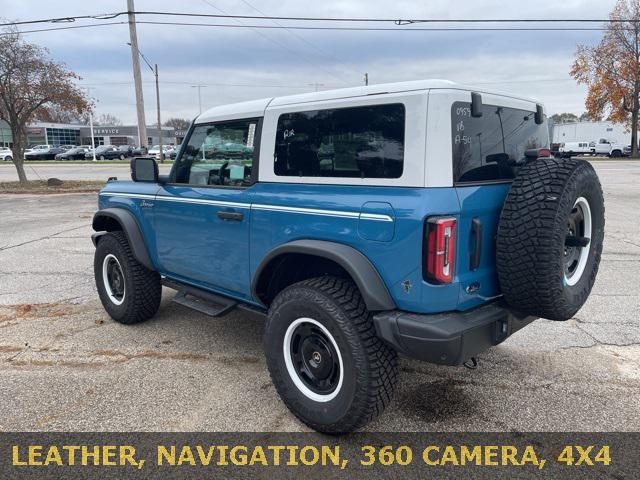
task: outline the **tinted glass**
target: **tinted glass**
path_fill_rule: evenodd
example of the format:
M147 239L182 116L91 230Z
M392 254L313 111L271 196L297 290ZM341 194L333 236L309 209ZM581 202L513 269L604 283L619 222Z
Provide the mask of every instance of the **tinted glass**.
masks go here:
M182 153L177 165L175 182L196 185L242 186L250 184L254 153L254 144L258 119L233 121L211 125L204 125L196 126L190 136L187 144L182 147Z
M405 110L402 104L382 105L309 111L283 114L279 117L276 136L274 172L279 176L342 177L351 178L398 178L402 175L404 154Z
M482 105L482 117L471 117L470 103L462 102L455 102L452 107L452 137L453 171L454 182L469 182L507 180L514 178L519 163L524 160L526 149L543 148L548 147L548 131L546 122L539 125L535 124L534 112L510 108Z

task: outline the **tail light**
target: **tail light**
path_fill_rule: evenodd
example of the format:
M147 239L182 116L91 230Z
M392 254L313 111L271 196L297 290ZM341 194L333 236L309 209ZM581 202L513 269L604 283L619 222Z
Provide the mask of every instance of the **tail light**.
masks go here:
M455 255L456 225L456 219L453 217L434 217L427 219L425 233L424 266L424 275L426 279L435 283L451 283L454 277Z

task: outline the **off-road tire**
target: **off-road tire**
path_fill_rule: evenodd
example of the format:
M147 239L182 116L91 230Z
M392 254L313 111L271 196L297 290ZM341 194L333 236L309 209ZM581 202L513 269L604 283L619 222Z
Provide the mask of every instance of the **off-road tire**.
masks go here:
M358 429L381 414L391 400L398 376L397 353L381 341L376 335L371 313L367 309L359 291L351 281L329 276L301 281L287 288L278 294L269 309L264 339L264 347L270 375L278 393L291 412L308 426L320 432L331 434L340 434ZM344 376L342 385L334 399L324 402L314 401L306 396L295 384L286 366L284 349L285 333L291 324L300 318L311 318L321 323L334 338L342 356Z
M575 159L538 159L523 166L514 180L504 204L499 223L496 248L498 277L502 291L507 302L516 309L524 313L553 320L566 320L572 317L582 306L589 295L597 274L602 251L604 232L604 205L602 189L597 174L589 162ZM577 201L581 197L587 200L591 213L591 236L585 268L574 285L568 285L565 273L565 241L569 216Z
M99 239L94 258L94 272L97 289L102 303L106 311L114 320L124 324L135 324L146 320L154 316L160 305L162 288L160 276L157 272L149 270L135 259L124 232L116 231L105 234ZM125 293L122 305L116 305L110 298L105 287L103 276L103 263L108 254L115 255L122 269L125 287Z

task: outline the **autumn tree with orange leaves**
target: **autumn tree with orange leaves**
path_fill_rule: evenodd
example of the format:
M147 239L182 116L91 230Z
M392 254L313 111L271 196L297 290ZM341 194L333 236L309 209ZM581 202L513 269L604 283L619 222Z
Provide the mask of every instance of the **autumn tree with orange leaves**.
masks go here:
M596 119L608 118L612 121L625 124L631 130L632 157L638 157L638 140L637 135L640 105L640 0L619 0L608 17L611 21L607 24L604 36L597 46L578 45L576 56L570 72L577 82L589 86L585 106L590 117Z

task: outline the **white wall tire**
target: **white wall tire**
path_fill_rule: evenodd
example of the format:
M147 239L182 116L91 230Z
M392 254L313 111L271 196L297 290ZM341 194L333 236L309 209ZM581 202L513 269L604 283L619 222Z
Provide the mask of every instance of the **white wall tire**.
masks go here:
M126 281L125 283L122 267L116 256L112 254L107 254L104 259L102 266L102 279L106 293L110 301L115 305L121 305L124 303L126 296Z
M138 323L148 319L155 315L160 305L162 288L160 276L157 272L148 269L137 261L132 252L125 233L121 231L116 231L105 234L98 238L94 261L94 271L96 286L102 305L110 316L119 323L128 324ZM109 269L118 267L121 274L121 280L115 285L109 277Z
M283 354L286 367L291 379L301 393L311 400L322 403L327 402L335 398L340 392L344 378L344 367L341 352L334 338L324 325L313 319L304 317L296 320L290 324L285 334L283 342ZM296 355L293 354L294 347L293 343L295 331L306 324L308 324L319 330L331 344L333 350L329 352L330 355L335 353L336 357L335 359L338 367L337 380L328 393L319 393L306 384L309 380L301 376L295 364ZM330 359L325 358L324 352L315 351L307 363L310 364L316 363L318 365L315 370L320 369L322 362L328 362Z
M378 416L390 402L398 376L397 353L377 337L371 316L356 286L348 279L326 276L301 281L286 288L278 294L270 306L264 337L264 347L270 375L280 397L292 413L308 426L320 432L338 434L356 430ZM309 382L309 377L299 375L301 362L293 356L301 352L311 361L318 343L308 342L314 348L292 348L294 343L305 337L304 329L312 330L312 334L323 338L325 342L318 351L323 357L330 346L336 353L331 357L335 370L326 370L315 376L321 379L320 385ZM335 379L335 388L327 389L324 379ZM337 372L335 378L325 372Z
M592 232L592 219L590 206L586 198L581 196L575 201L573 209L582 220L579 224L569 226L569 234L583 237L591 240ZM573 286L577 284L581 279L588 261L590 245L583 247L572 247L578 249L575 256L575 268L571 264L565 270L564 280L566 285ZM564 255L567 256L566 250ZM573 231L575 229L580 231Z

